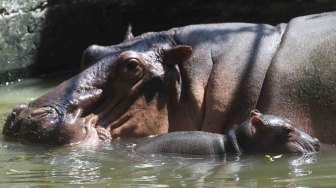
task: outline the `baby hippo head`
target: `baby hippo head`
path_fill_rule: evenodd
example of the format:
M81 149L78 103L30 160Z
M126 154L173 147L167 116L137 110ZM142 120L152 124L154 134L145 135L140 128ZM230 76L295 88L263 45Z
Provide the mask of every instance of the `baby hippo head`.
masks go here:
M316 152L320 151L320 143L318 139L312 137L306 133L294 127L292 123L288 120L283 118L272 115L265 115L261 114L258 110L253 110L251 113L251 119L245 122L240 126L236 130L236 135L238 143L242 148L244 152L251 153L307 153Z

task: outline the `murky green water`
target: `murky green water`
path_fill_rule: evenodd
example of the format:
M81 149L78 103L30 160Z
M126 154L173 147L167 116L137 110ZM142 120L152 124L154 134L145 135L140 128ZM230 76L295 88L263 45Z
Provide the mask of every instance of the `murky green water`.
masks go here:
M286 154L272 162L266 162L263 155L249 155L218 157L200 157L167 155L145 156L140 156L133 153L131 148L140 140L126 140L106 142L100 147L96 148L54 148L32 145L28 145L6 139L0 134L0 187L98 187L144 187L274 187L309 187L336 186L336 148L329 145L323 145L320 153L308 155L294 155ZM0 114L4 114L10 111L15 104L28 101L37 97L48 91L65 78L60 78L56 80L24 80L16 83L0 86Z

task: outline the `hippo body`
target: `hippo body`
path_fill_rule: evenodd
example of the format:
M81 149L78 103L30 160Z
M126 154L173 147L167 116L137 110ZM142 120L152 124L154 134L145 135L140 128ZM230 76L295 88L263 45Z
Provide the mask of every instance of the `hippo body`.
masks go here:
M221 134L199 131L178 131L176 132L172 132L160 135L153 138L150 138L144 142L136 146L135 152L139 154L146 154L169 153L181 154L196 155L223 155L230 152L235 153L241 153L238 151L227 151L225 145L226 137Z
M203 131L222 134L226 134L243 119L248 119L250 109L258 108L266 113L287 117L302 130L318 138L324 143L336 143L336 134L332 131L336 117L336 96L332 94L335 89L336 37L336 12L295 18L287 24L281 24L275 27L263 24L234 23L193 25L155 33L148 33L135 37L128 31L123 43L106 47L92 45L83 54L81 65L83 71L46 94L28 104L18 104L9 115L3 129L3 134L30 142L57 145L77 143L94 144L102 140L121 137L144 137L178 131Z
M173 153L193 155L219 155L230 154L253 153L307 153L320 151L320 144L318 139L314 138L294 127L290 121L283 118L271 115L264 115L254 109L251 113L251 118L243 123L238 128L230 130L227 136L220 134L198 131L189 131L173 132L150 138L144 142L139 144L134 150L138 153L146 154L167 153Z

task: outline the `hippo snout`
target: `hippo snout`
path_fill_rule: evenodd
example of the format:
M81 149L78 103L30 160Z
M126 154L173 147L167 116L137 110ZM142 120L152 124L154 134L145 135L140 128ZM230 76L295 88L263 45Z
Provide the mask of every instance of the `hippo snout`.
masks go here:
M15 106L8 116L7 121L6 119L5 125L3 129L3 134L7 135L8 136L16 138L21 126L21 121L22 121L19 117L20 113L29 106L26 105L28 104L23 103Z
M316 138L315 137L312 145L314 149L315 152L319 152L321 148L320 141Z
M13 109L11 113L9 114L7 122L8 120L10 121L14 121L21 112L23 110L27 108L28 107L27 104L23 103L16 105Z
M319 152L321 148L320 141L316 138L312 137L309 135L297 129L298 135L300 135L297 140L297 143L300 144L305 151L304 153L308 152Z
M13 108L12 113L13 114L18 114L24 109L28 107L27 104L23 103L17 105Z
M302 138L297 141L298 144L301 145L302 149L303 149L303 153L319 152L321 149L320 141L316 138L310 137L310 139L307 139L303 140Z

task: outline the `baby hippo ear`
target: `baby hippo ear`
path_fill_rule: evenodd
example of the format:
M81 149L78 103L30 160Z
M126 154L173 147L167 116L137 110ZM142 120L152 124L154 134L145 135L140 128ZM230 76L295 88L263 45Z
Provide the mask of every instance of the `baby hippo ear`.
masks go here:
M190 57L192 53L192 48L189 46L183 45L179 45L168 49L164 49L163 52L163 63L166 64L170 65L181 64L187 61Z
M251 124L258 130L266 130L269 126L269 124L265 121L260 118L261 117L255 116L251 118Z
M250 116L251 118L255 116L261 116L262 114L256 109L255 109L251 111Z

